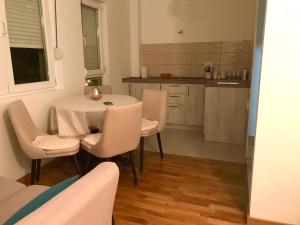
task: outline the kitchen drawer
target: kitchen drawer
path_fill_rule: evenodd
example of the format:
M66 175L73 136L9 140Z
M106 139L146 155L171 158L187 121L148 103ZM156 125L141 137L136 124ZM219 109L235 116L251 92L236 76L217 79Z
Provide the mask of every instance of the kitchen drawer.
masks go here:
M170 124L179 124L181 125L186 123L185 120L186 113L185 106L177 104L170 104L168 105L167 118L167 123Z
M172 93L179 94L186 94L187 92L187 85L185 84L162 84L162 90L167 90L169 94L174 94Z
M184 94L169 94L168 97L168 103L171 104L178 104L185 105L186 103L186 95Z

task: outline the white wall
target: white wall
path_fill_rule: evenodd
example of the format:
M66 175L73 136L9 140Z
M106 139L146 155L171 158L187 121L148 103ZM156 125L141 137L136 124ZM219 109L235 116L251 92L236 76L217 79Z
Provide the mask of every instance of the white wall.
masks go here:
M34 121L40 129L46 131L47 129L48 110L52 102L56 99L69 95L82 94L84 83L83 71L84 65L83 58L81 26L80 9L80 0L60 0L58 4L59 30L59 43L64 53L64 58L60 61L56 63L56 70L62 74L64 83L64 89L59 89L7 97L0 97L0 133L0 176L4 176L14 178L20 178L27 172L30 170L30 161L22 152L19 148L14 132L10 124L6 109L9 103L17 99L22 99L25 103L32 116Z
M153 43L166 43L189 42L214 41L218 41L253 40L254 34L253 35L255 1L251 0L178 0L141 0L141 35L142 43L146 44ZM177 34L177 32L182 29L183 31L183 35Z
M300 71L294 67L299 64L300 41L300 29L299 24L300 18L299 9L300 5L299 1L291 0L282 1L280 0L267 1L267 9L263 53L259 101L253 175L250 211L250 216L256 218L293 224L300 224L300 215L299 211L300 207L300 145L299 138L300 120L300 104L299 100L300 94Z
M140 46L141 42L140 21L140 0L130 0L130 31L131 51L131 74L137 76L139 76L140 72Z
M122 93L122 78L131 75L131 65L130 28L130 11L129 0L107 0L107 11L108 19L107 17L108 27L108 33L109 55L109 71L110 81L114 93Z

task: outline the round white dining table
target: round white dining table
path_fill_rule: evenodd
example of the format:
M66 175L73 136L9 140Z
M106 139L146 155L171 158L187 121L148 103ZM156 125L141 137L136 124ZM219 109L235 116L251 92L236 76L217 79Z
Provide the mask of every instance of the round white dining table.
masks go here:
M137 99L133 97L125 95L116 95L109 94L101 96L103 97L99 100L93 100L87 95L83 95L64 98L59 99L53 103L50 112L50 128L53 133L57 131L59 136L83 136L90 133L89 127L91 126L101 128L103 123L105 111L106 111L108 107L120 106L124 106L132 104L137 102Z

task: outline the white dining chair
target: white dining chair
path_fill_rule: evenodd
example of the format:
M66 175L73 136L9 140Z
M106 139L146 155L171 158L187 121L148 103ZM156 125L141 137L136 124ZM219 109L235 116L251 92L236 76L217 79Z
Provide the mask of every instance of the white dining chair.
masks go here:
M167 91L163 90L148 89L144 89L143 94L143 111L141 131L140 146L140 172L144 171L143 170L144 165L144 138L156 134L158 142L160 154L161 158L163 158L163 150L161 142L160 132L165 128L166 121L167 107Z
M115 197L117 189L119 177L119 170L116 164L110 162L106 162L101 164L53 198L18 222L17 225L114 225L113 217L113 212ZM19 198L14 198L14 205L22 203L20 199L21 195L18 195ZM34 186L27 187L29 194L33 195L33 188L30 190L29 188ZM0 207L5 205L5 202L1 202ZM12 202L8 200L10 204L7 205L11 207ZM40 187L47 188L44 186L38 186ZM0 218L2 213L0 210Z
M89 153L95 157L108 160L115 156L122 155L120 154L128 153L129 157L135 186L138 184L138 180L136 172L133 152L138 146L141 133L142 103L138 102L127 106L117 107L109 107L105 113L105 116L102 133L91 134L85 137L81 142L81 147ZM89 159L86 167L87 169L90 161Z
M75 155L79 152L80 143L78 138L63 138L56 135L49 135L40 131L36 126L33 121L27 109L22 100L18 100L8 105L8 113L13 127L19 143L21 148L28 157L32 160L31 167L31 184L33 184L40 179L40 175L41 159L46 158L52 158L66 156L72 156L73 162L74 162L77 173L81 174L81 169L78 161Z

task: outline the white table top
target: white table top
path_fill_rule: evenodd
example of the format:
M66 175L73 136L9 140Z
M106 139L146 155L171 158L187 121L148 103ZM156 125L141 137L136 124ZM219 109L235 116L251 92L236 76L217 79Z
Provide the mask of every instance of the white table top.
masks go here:
M103 95L101 99L99 100L93 100L87 95L74 96L60 99L56 101L52 104L55 108L58 108L70 111L90 112L94 112L105 111L109 106L105 105L104 102L110 102L114 104L111 106L124 106L132 104L137 102L137 99L133 97L125 95L113 95L109 94L107 95Z

